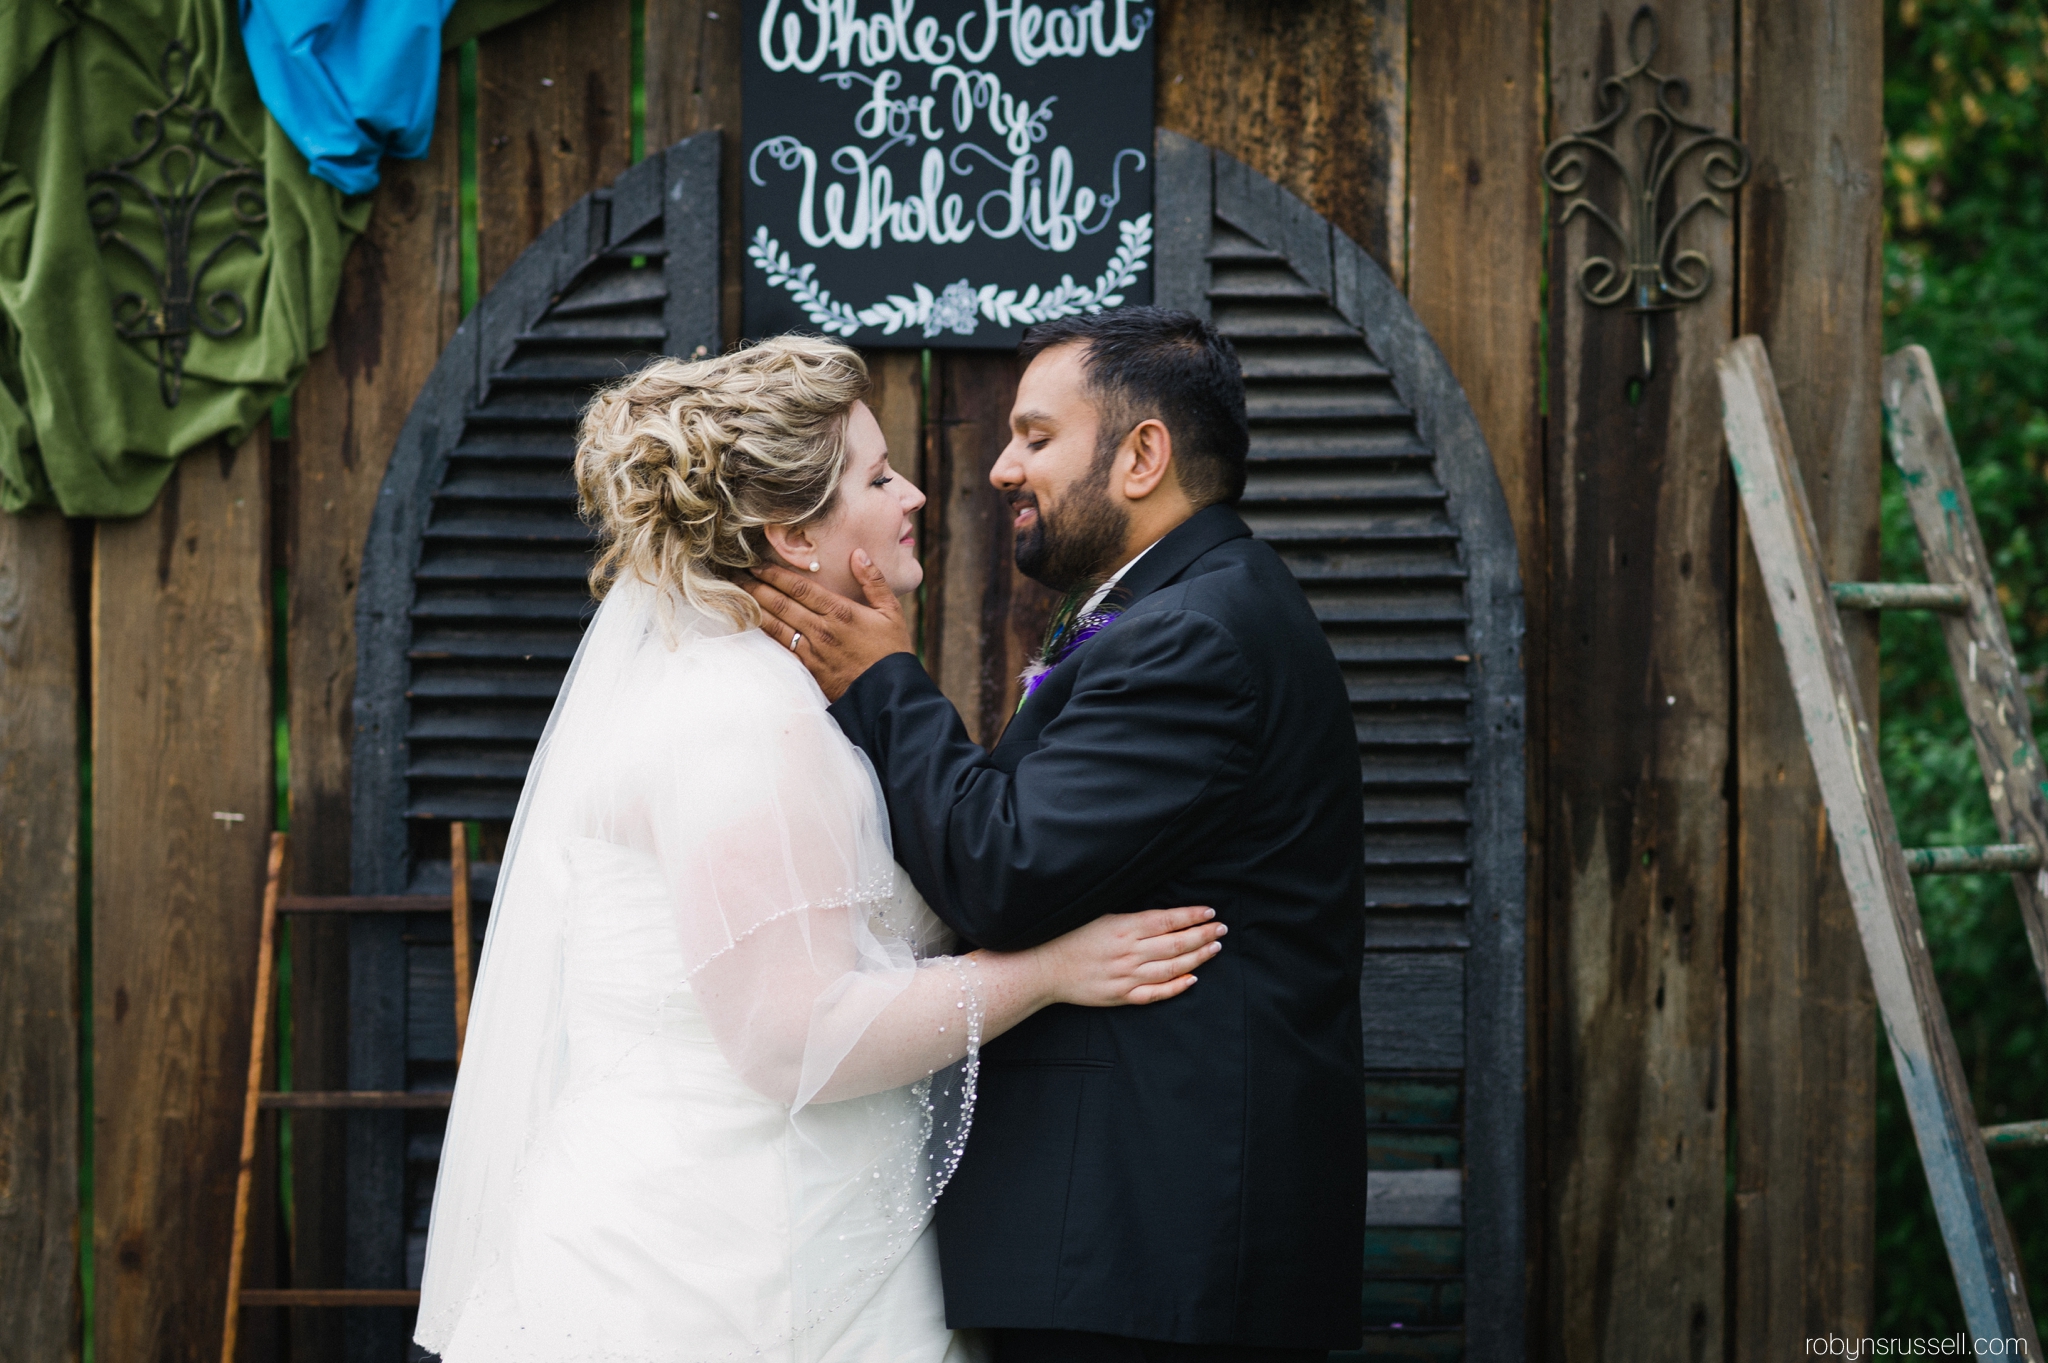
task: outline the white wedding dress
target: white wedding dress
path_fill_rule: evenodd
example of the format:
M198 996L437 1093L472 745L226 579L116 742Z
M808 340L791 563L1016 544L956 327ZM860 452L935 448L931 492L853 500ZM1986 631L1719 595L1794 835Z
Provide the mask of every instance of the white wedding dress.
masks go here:
M969 967L937 953L947 936L888 853L886 812L870 769L837 729L808 673L774 642L635 582L614 587L587 635L528 778L491 919L436 1195L416 1338L451 1363L683 1363L734 1358L787 1363L976 1363L980 1341L945 1329L930 1210L963 1145L972 1105L979 1008Z

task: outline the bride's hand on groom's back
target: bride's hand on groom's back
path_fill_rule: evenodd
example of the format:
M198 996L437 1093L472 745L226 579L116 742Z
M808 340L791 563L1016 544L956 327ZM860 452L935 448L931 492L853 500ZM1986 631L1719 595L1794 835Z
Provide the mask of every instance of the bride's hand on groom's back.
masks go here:
M1021 954L1037 957L1047 1001L1099 1007L1154 1003L1175 997L1194 985L1197 976L1190 973L1221 950L1220 939L1228 930L1205 905L1108 915Z

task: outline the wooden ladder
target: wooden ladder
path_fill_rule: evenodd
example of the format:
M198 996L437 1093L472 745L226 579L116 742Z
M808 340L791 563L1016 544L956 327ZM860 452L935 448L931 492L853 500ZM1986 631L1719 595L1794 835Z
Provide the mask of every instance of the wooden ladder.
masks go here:
M283 894L287 862L287 834L271 834L257 957L257 984L251 1031L251 1046L230 1252L221 1363L235 1363L240 1314L244 1307L336 1307L417 1306L420 1293L411 1290L310 1288L254 1289L242 1287L256 1156L259 1113L264 1110L375 1110L448 1108L453 1096L449 1091L278 1091L263 1089L276 961L275 940L279 915L342 914L451 913L452 919L456 1056L459 1067L472 995L471 902L467 823L451 824L451 894L415 896L296 896Z
M1735 340L1717 362L1730 457L1900 1082L1972 1338L2022 1339L2028 1358L2040 1352L2036 1328L1986 1152L1988 1146L2048 1144L2048 1120L1980 1128L1925 941L1911 875L2011 872L2037 970L2048 989L2048 875L2041 869L2048 842L2048 780L2031 731L2029 708L1930 358L1914 345L1885 359L1882 386L1889 451L1903 478L1929 581L1923 584L1829 582L1765 347L1753 335ZM1840 609L1937 611L2003 842L1992 846L1902 848L1881 773L1871 710L1857 688L1841 628Z

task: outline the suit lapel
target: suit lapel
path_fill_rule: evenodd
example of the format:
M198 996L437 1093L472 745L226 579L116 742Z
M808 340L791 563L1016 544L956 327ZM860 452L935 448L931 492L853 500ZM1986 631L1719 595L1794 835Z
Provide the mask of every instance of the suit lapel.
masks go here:
M1251 536L1251 530L1229 505L1217 504L1201 510L1156 542L1117 584L1125 597L1122 615L1148 595L1168 585L1210 551L1229 540ZM995 747L999 748L1013 738L1033 738L1064 706L1072 691L1074 662L1093 640L1086 641L1055 668L1012 717ZM1114 621L1104 629L1116 628Z
M1230 505L1216 504L1201 510L1156 542L1118 584L1125 597L1125 610L1147 595L1171 583L1200 558L1226 541L1250 536L1251 531Z

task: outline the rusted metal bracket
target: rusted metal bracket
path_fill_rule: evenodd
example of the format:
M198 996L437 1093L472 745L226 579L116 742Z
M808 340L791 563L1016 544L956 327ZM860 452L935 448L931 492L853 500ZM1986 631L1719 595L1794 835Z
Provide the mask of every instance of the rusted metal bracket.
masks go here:
M1622 305L1640 318L1643 381L1654 373L1653 316L1703 298L1714 281L1710 260L1700 249L1678 249L1678 231L1702 208L1730 215L1732 194L1749 176L1748 149L1731 137L1686 119L1679 111L1690 102L1689 82L1652 69L1658 43L1657 19L1646 4L1631 17L1628 35L1630 68L1598 84L1596 121L1551 142L1540 163L1547 188L1567 198L1559 226L1584 215L1613 236L1619 257L1589 255L1577 270L1579 294L1596 308ZM1617 213L1608 213L1585 191L1596 164L1606 164L1622 184ZM1681 205L1677 181L1684 166L1696 161L1702 190ZM1648 103L1637 111L1635 85L1649 86ZM1630 157L1621 131L1625 122L1634 144Z

